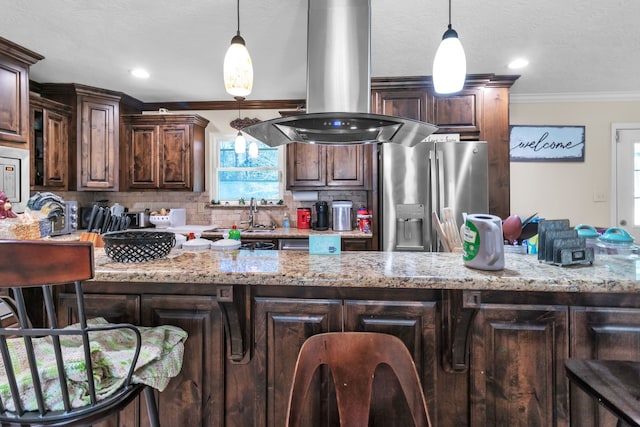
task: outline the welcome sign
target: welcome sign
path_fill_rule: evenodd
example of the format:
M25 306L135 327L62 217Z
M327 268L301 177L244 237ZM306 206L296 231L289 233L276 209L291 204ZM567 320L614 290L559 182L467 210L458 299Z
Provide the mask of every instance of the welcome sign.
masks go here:
M539 161L580 162L584 161L585 149L585 126L510 126L510 161Z

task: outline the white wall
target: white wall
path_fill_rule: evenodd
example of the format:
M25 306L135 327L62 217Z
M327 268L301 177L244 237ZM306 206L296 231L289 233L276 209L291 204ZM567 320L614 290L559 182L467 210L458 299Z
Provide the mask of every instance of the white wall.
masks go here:
M585 161L577 163L571 162L511 162L511 213L526 217L536 212L542 217L549 219L569 218L573 226L582 223L605 227L612 226L611 221L611 123L635 122L640 123L640 101L596 102L549 102L521 103L511 101L510 108L510 125L585 125ZM594 202L594 193L604 193L607 199L602 202Z

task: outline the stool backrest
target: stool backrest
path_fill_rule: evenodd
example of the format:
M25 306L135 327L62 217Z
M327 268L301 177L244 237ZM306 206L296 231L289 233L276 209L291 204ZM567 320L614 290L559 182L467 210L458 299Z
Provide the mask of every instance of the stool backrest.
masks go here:
M2 384L0 390L8 390L0 394L0 424L11 423L23 425L55 423L59 425L91 424L121 409L140 393L142 387L132 384L131 379L140 351L141 339L140 332L132 325L126 324L88 325L85 313L82 282L94 276L93 245L89 242L25 241L0 240L0 290L9 290L3 297L12 310L16 322L6 322L0 329L0 356ZM124 384L114 393L103 399L99 399L96 393L90 334L124 328L133 332L136 344ZM56 314L52 286L66 284L75 284L77 327L71 328L59 327ZM44 321L47 325L32 325L28 317L23 288L41 287L42 293L42 303L46 312ZM70 379L68 357L61 342L77 342L78 355L74 365L74 379ZM70 396L71 381L84 384L88 398L80 403ZM43 371L43 359L48 359L47 372ZM62 409L50 409L54 400Z
M356 427L368 427L373 380L376 369L381 364L388 365L396 376L404 394L416 427L431 427L424 395L413 359L403 342L399 338L387 334L363 332L337 332L314 335L303 343L296 364L293 383L289 398L287 427L299 426L303 407L309 393L310 386L315 372L320 366L327 365L331 372L336 392L336 397L341 426Z

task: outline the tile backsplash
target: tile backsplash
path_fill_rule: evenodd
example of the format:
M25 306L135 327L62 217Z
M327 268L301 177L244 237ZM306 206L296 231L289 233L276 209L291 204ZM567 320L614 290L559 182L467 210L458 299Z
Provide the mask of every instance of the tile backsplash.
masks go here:
M104 200L110 206L117 202L126 207L129 211L158 210L162 208L186 208L187 224L210 225L220 227L230 227L234 224L239 226L248 221L249 217L248 203L244 206L211 205L208 193L157 191L146 191L144 192L55 192L66 200L77 200L79 206L89 206L92 202ZM284 206L272 205L259 205L257 215L254 221L259 224L270 225L272 222L281 227L285 209L288 211L292 227L296 227L297 213L297 207L308 207L313 208L315 201L294 201L291 191L285 191L283 200ZM370 208L366 191L318 191L318 200L327 201L330 205L333 200L349 200L353 202L353 209L354 213L359 206L366 206Z

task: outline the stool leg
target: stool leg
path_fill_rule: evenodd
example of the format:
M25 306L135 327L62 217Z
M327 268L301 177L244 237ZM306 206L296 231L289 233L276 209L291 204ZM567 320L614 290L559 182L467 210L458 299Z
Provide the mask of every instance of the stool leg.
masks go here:
M148 386L144 388L144 393L149 420L151 427L160 427L158 412L154 394L153 389Z

